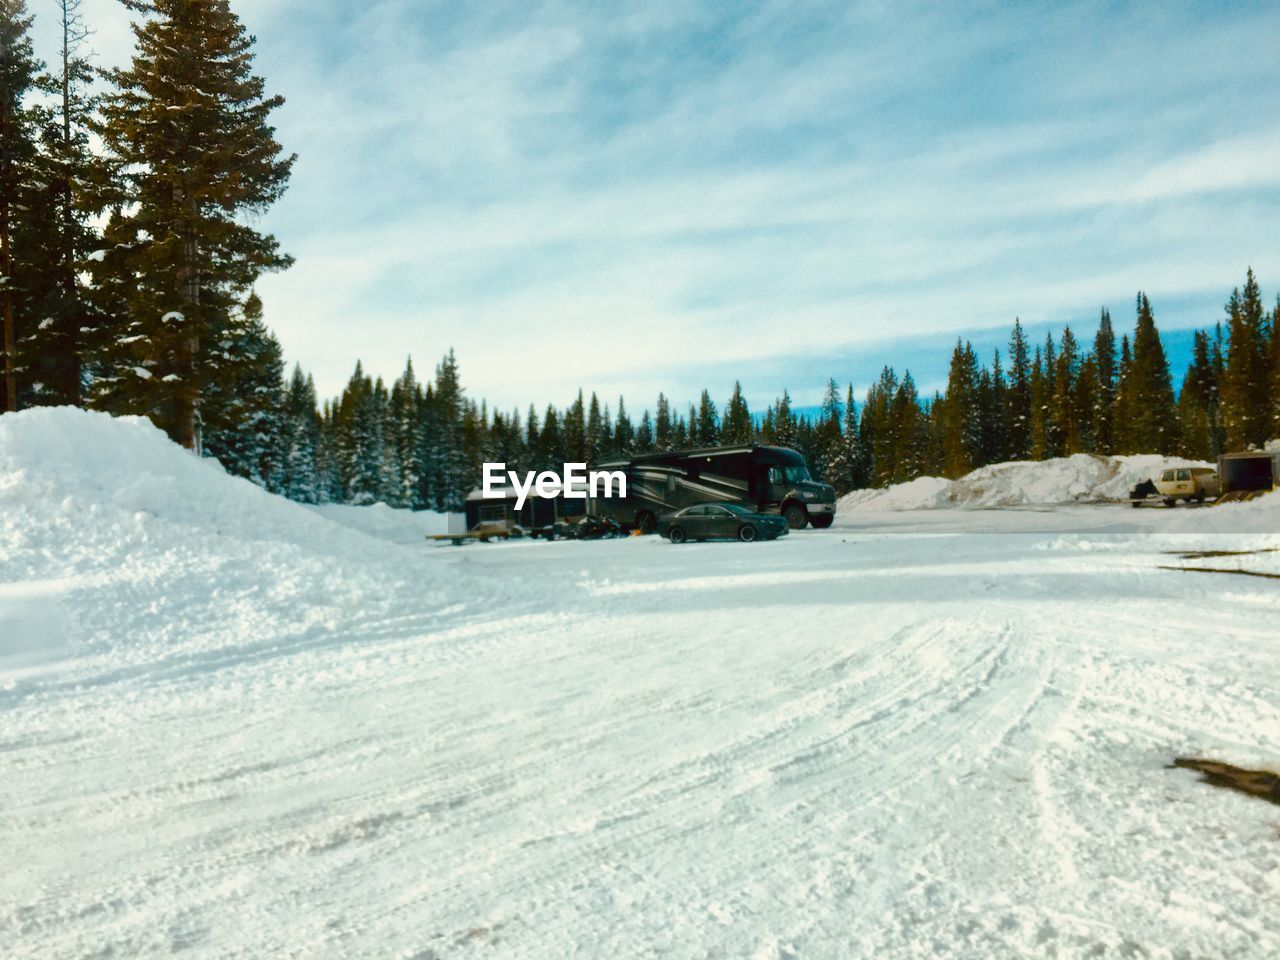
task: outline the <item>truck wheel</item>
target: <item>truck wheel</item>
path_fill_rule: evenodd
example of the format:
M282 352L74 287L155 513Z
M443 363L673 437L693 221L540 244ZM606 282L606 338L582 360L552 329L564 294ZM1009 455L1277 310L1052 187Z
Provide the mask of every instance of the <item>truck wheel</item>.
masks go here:
M745 524L738 530L738 539L745 543L754 542L758 536L758 532L755 527L749 524Z
M807 510L803 505L794 502L789 504L783 509L782 514L787 521L789 528L794 530L803 529L809 521Z
M1166 507L1171 508L1176 506L1177 500L1174 498L1167 498L1163 500L1163 505Z
M819 529L825 529L832 526L834 518L833 514L820 514L809 517L812 527Z
M642 511L636 515L635 522L643 535L648 535L654 532L656 525L656 519L652 513L648 511Z
M669 538L672 544L678 544L684 543L686 539L686 535L682 528L678 527L673 527L669 532Z

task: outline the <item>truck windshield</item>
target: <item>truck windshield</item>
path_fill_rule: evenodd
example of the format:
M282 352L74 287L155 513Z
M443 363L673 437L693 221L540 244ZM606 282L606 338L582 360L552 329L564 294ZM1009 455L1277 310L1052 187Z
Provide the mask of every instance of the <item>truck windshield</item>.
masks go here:
M787 483L797 483L811 480L807 467L801 465L799 466L781 466L780 470L784 478Z

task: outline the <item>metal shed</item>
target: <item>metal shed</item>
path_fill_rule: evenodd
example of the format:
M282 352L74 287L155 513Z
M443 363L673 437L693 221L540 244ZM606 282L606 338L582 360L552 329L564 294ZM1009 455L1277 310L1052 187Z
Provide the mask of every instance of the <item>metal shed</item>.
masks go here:
M1248 451L1220 455L1218 459L1218 474L1222 494L1268 492L1280 485L1280 451Z

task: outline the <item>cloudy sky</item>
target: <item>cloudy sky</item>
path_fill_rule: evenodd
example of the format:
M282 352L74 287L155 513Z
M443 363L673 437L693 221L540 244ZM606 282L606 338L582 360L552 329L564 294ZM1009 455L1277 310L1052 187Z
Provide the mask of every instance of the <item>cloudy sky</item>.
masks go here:
M1089 337L1102 304L1128 326L1137 289L1148 291L1164 330L1211 323L1250 263L1272 299L1280 281L1280 12L1273 4L1086 4L736 3L653 0L644 4L439 2L417 0L232 0L258 41L258 69L289 102L277 115L280 139L300 156L289 194L263 221L299 260L289 273L264 279L259 290L289 358L313 372L323 393L337 392L359 356L371 371L394 377L411 353L422 372L452 345L470 391L504 405L566 401L581 385L644 407L660 389L683 400L705 385L726 396L736 378L758 403L788 387L799 402L815 401L828 375L863 386L882 364L910 364L926 389L937 383L956 335L994 346L1017 314L1037 332L1069 323ZM123 62L131 47L127 12L112 0L85 0L101 64ZM30 0L46 56L53 0Z

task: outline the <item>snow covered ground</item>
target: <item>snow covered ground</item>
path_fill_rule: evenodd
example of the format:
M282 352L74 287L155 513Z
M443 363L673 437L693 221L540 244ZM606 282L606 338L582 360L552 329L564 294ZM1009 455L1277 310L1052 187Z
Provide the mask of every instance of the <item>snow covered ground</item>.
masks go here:
M417 538L440 518L289 505L180 452L146 424L63 410L0 417L0 863L0 957L364 957L382 960L509 957L1272 957L1280 954L1280 813L1268 803L1212 789L1164 765L1183 752L1254 766L1280 763L1280 594L1271 578L1164 568L1206 567L1280 573L1276 552L1189 558L1190 551L1280 548L1272 528L1274 503L1178 512L1080 505L1054 510L844 511L834 527L760 544L670 545L656 539L435 547Z

